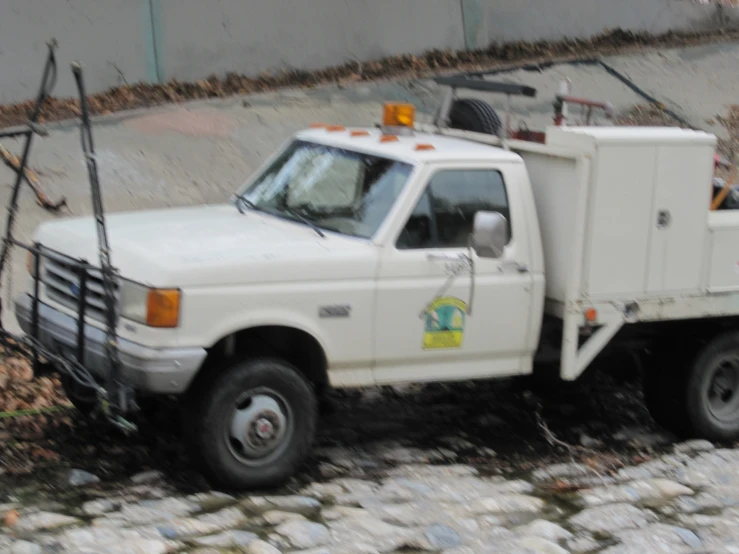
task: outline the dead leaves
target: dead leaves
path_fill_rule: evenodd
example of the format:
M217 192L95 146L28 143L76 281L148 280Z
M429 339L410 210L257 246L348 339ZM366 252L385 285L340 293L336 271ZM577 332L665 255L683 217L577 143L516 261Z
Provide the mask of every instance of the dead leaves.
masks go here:
M16 509L12 509L6 513L4 519L4 523L7 527L11 528L15 526L19 518L19 513Z
M445 69L473 70L520 61L550 60L557 57L562 57L617 53L628 48L647 46L671 47L720 39L726 41L739 35L738 31L669 33L660 36L616 30L610 30L597 36L586 39L570 39L554 42L545 41L492 44L487 48L474 51L433 50L420 55L403 55L365 62L350 60L343 65L315 71L289 70L265 72L258 76L246 76L231 72L222 77L213 75L193 82L170 81L164 84L152 84L140 83L116 87L88 97L91 114L100 115L124 110L199 99L216 98L268 91L286 87L313 87L328 84L401 77L412 78ZM79 101L74 98L61 99L50 98L43 106L39 123L79 117ZM0 128L25 122L33 101L29 101L0 107Z

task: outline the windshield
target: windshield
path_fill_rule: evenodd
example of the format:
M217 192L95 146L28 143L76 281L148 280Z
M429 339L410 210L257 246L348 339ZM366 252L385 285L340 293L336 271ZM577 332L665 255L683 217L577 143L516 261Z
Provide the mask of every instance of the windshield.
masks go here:
M274 215L311 224L318 228L363 238L371 238L380 226L405 185L413 166L409 164L386 158L304 141L296 140L290 144L241 196L248 207Z

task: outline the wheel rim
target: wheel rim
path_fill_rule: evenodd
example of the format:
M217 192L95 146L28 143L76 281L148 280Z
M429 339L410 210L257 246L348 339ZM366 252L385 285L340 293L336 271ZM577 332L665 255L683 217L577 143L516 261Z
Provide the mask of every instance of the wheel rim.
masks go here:
M279 393L267 388L251 389L240 395L229 414L225 431L225 439L233 456L243 464L251 466L268 464L283 453L293 432L293 418L289 405Z
M710 380L707 392L708 407L714 417L719 420L725 422L736 420L739 415L739 356L732 356L721 361L716 365Z

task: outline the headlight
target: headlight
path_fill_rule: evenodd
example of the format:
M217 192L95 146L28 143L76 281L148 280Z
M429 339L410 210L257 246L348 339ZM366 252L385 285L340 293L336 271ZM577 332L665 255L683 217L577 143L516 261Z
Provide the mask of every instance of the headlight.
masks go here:
M153 327L162 328L172 328L177 327L179 320L180 302L181 292L177 289L154 289L129 281L124 280L121 287L120 304L121 316L128 319Z

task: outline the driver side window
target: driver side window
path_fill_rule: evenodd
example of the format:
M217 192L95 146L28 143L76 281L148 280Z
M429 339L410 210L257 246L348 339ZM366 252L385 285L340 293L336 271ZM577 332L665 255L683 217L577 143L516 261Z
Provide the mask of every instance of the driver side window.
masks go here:
M396 245L398 249L453 248L468 246L469 237L472 232L475 213L479 211L498 211L509 221L509 242L511 237L510 214L506 190L502 175L498 170L482 170L443 170L433 176L400 235Z

